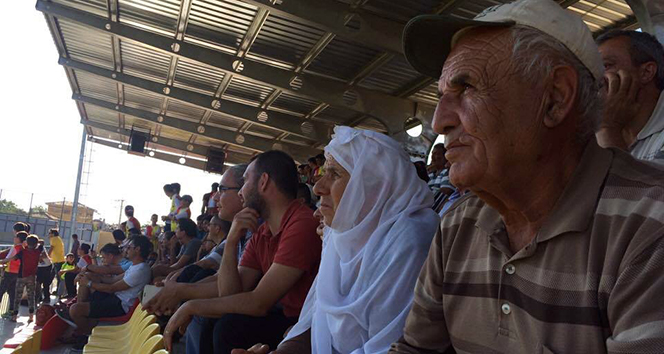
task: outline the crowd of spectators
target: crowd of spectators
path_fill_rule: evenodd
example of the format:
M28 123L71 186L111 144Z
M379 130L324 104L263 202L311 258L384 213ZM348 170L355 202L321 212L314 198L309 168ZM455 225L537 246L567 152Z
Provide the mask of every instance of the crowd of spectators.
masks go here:
M421 73L438 79L439 103L433 118L433 131L446 136L446 143L433 146L430 165L412 161L399 143L384 134L339 126L323 153L298 166L288 154L274 150L256 155L248 164L232 165L202 198L201 213L194 222L191 213L192 196L181 194L179 182L162 186L170 204L161 227L157 213L143 229L130 206L125 207L126 221L113 234L115 241L100 248L101 261L90 255L90 245L81 242L67 256L57 230L49 231L51 247L47 252L25 224L15 224L15 245L2 256L8 265L0 289L11 297L7 318L15 320L19 293L27 287L28 297L49 299L53 274L76 302L60 316L77 327L71 340L82 346L98 318L126 315L146 285L158 286L156 294L142 305L163 320L164 342L170 351L175 341L183 341L187 353L457 353L661 353L664 346L664 312L658 301L664 294L664 101L664 51L653 35L616 29L594 40L584 21L549 0L521 0L487 9L470 22L447 16L421 16L409 22L404 33L405 58ZM36 278L44 289L36 292Z

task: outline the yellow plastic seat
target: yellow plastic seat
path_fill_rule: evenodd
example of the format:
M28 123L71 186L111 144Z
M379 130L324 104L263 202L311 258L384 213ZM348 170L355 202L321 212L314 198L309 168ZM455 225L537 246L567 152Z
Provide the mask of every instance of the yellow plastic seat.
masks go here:
M92 330L92 335L109 334L116 335L118 332L130 330L131 326L136 324L136 322L140 323L141 320L147 316L147 312L143 310L141 304L139 303L134 311L131 316L130 320L122 324L117 325L97 326Z
M123 343L129 343L145 329L150 325L156 323L156 317L153 315L148 315L139 323L133 326L129 331L116 335L111 335L110 337L102 336L90 336L84 349L84 353L88 350L102 350L116 348L123 345Z
M131 352L150 354L156 351L164 348L163 335L158 334L151 337L144 343L140 347L139 351L133 351ZM139 344L141 343L136 343Z
M98 326L93 329L90 338L96 337L99 338L113 338L124 337L126 334L131 332L135 327L137 325L143 321L148 315L146 311L140 310L137 308L130 319L130 320L125 323L120 325L102 326Z
M115 347L107 348L97 348L95 347L89 348L87 344L84 348L83 353L88 354L101 354L105 353L122 354L129 354L138 353L136 350L151 337L157 335L159 332L159 325L156 323L152 323L143 330L129 342L123 342L115 341Z
M169 352L167 350L163 349L156 351L152 354L169 354Z
M30 354L38 354L40 353L41 345L41 341L42 331L41 329L36 331L31 335L32 341L32 343L30 347L25 352L29 353Z
M23 354L26 352L23 349L22 345L19 345L18 347L14 349L12 353L15 354Z
M34 340L33 337L28 337L28 338L24 340L24 341L20 346L22 349L21 353L25 354L29 354L33 353L31 351Z

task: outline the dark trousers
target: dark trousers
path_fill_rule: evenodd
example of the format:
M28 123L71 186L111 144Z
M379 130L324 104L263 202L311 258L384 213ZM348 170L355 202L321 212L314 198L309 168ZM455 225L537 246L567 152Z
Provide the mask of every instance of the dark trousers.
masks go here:
M38 295L38 299L41 301L50 301L50 286L53 279L52 274L52 270L53 266L49 265L48 267L38 267L37 274L37 287L36 291Z
M4 295L6 291L9 295L9 309L11 309L12 304L14 304L15 299L16 285L18 274L16 273L5 272L3 278L1 283L0 281L0 300Z
M214 275L216 272L216 270L210 269L204 269L201 267L193 264L185 267L176 280L177 282L184 283L195 283L207 277Z
M67 292L67 297L70 298L75 297L77 294L76 284L75 279L78 274L71 271L65 273L64 279Z
M58 263L53 263L53 269L51 275L51 283L53 278L57 278L57 285L56 289L58 289L61 281L61 279L58 275L58 273L61 269L64 263L65 262L60 262Z
M264 317L257 317L235 314L229 314L217 319L194 317L186 331L187 353L195 353L206 354L210 353L223 354L230 354L233 349L238 348L247 349L258 343L267 344L273 351L282 340L286 330L297 322L297 317L286 317L280 309L273 309Z

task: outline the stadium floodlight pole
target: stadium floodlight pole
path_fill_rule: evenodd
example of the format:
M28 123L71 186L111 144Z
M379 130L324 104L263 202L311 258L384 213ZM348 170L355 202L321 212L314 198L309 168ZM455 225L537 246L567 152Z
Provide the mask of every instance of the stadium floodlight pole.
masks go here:
M86 143L87 135L85 126L83 129L80 152L78 168L76 184L72 212L72 222L70 231L66 237L65 250L69 249L73 233L76 233L77 222L78 204L82 174L84 159Z

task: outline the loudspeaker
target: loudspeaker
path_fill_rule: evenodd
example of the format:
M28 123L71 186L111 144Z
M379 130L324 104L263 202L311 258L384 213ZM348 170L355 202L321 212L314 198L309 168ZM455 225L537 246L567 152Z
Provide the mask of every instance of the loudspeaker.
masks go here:
M145 145L148 138L147 134L140 132L132 131L130 136L130 140L129 153L140 155L144 155Z
M210 148L208 151L206 164L205 169L208 172L214 173L223 174L225 157L226 157L226 153L222 150L214 149Z

